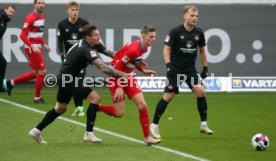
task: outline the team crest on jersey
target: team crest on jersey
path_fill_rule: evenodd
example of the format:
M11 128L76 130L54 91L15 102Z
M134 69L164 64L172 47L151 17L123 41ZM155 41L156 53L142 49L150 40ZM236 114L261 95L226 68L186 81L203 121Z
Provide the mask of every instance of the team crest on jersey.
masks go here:
M28 27L28 23L24 23L23 28L23 29Z
M193 46L193 42L192 41L188 41L186 44L187 47L190 48Z
M78 35L75 33L74 32L71 36L73 40L74 38L74 40L78 38Z
M170 38L170 36L168 34L165 39L165 42L169 42Z
M199 40L199 36L197 35L193 38L197 41Z
M91 50L90 53L91 57L96 57L97 55L95 51L93 50Z
M131 59L126 56L125 55L122 59L123 62L126 63Z
M184 39L184 36L182 35L179 37L182 39Z
M69 32L69 29L65 29L65 32Z
M79 32L82 32L83 30L81 26L79 29Z

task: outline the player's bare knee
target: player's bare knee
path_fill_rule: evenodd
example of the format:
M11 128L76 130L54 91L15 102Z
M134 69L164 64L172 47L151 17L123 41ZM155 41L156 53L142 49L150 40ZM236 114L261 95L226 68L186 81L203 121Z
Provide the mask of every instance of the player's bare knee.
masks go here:
M200 86L194 87L193 91L196 96L199 97L205 97L206 94L205 91L204 87L202 85L198 85Z
M66 105L60 104L56 104L55 109L55 110L58 114L62 114L66 112L67 108Z
M40 74L45 75L46 73L46 69L42 69L44 70L39 70L38 69L37 74Z
M115 117L116 117L120 118L124 116L125 112L124 110L116 110L115 113Z
M166 102L170 102L173 98L175 94L176 93L171 92L167 92L169 93L165 93L163 96L163 98Z
M99 104L100 102L100 96L98 95L99 94L94 91L93 91L88 95L87 100L90 102L88 103Z

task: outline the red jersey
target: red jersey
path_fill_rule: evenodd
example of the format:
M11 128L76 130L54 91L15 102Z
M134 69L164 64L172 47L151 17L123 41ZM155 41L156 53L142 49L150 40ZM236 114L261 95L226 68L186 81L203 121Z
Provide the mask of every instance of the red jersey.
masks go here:
M134 69L140 61L144 59L143 57L144 55L148 50L146 47L146 49L142 49L142 44L140 40L138 40L127 44L116 53L111 63L111 64L114 68L114 69L125 72L125 73L129 73L133 72Z
M45 43L44 42L43 36L43 32L45 27L45 18L43 14L39 14L35 12L31 12L26 16L22 30L20 36L21 40L26 44L25 47L31 46L32 44L36 46L37 47L41 48L41 44Z

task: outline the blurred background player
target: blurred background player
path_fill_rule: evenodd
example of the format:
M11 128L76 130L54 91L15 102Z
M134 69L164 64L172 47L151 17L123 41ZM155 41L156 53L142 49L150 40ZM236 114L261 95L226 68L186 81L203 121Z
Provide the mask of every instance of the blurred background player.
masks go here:
M34 71L27 72L22 75L7 81L7 89L8 95L11 95L11 91L13 87L17 84L31 80L35 78L35 90L34 103L45 103L45 101L41 96L41 91L43 87L44 83L44 78L46 74L46 63L45 63L42 51L42 46L47 50L45 51L50 52L50 48L48 46L44 41L43 34L45 27L45 18L43 12L45 5L44 0L34 0L34 11L28 14L25 19L23 27L21 32L20 37L25 44L25 53L26 53L28 57L30 62L29 65Z
M109 77L109 88L112 96L112 100L115 106L103 105L99 105L99 111L111 116L120 117L124 116L125 110L124 106L125 102L125 94L134 102L138 109L140 122L143 131L144 137L144 141L147 145L156 144L160 143L161 140L150 137L148 111L146 102L143 95L142 91L136 83L137 81L133 72L133 76L130 76L127 83L122 86L119 85L120 79L113 77ZM156 75L156 72L152 70L148 70L144 68L144 62L142 61L144 54L148 51L148 47L152 46L154 44L156 37L156 31L154 27L150 26L144 26L141 30L141 39L127 44L120 49L115 55L111 63L114 69L128 73L132 73L135 68L142 72L143 74L148 75Z
M10 22L15 13L16 8L15 5L11 4L7 4L4 8L0 10L0 40L1 40L7 28L7 23ZM3 87L6 86L6 85L4 81L5 74L6 70L7 62L3 55L1 51L0 52L0 92L6 92L6 89Z
M99 138L94 135L93 131L94 123L95 125L96 114L98 110L98 106L100 101L100 97L96 91L89 87L83 86L83 82L80 81L76 82L79 78L80 71L84 68L88 66L88 64L94 65L102 72L108 75L122 77L127 78L128 74L113 69L104 64L97 56L97 52L103 52L103 49L100 44L100 33L96 26L92 25L87 25L83 27L83 39L74 45L69 51L64 62L61 67L58 77L58 83L57 102L55 108L47 112L47 113L41 122L34 128L28 133L37 143L42 144L46 144L46 142L41 135L41 131L45 128L51 123L59 116L65 112L68 104L73 96L78 95L80 98L85 99L90 103L87 109L87 118L86 131L84 136L83 141L88 142L97 143L101 143L102 139ZM68 82L65 75L72 77L72 81Z
M184 80L197 98L197 108L200 115L201 122L200 129L200 133L211 134L214 132L208 128L207 121L207 104L205 96L205 89L202 83L202 79L207 78L208 67L206 54L205 49L205 45L206 45L204 33L201 29L195 26L198 20L198 9L194 6L185 6L184 8L183 15L184 23L170 31L169 35L166 36L163 52L166 65L167 69L167 77L170 83L165 87L163 96L156 106L156 110L154 115L153 122L150 127L152 135L156 138L161 138L158 126L159 120L164 112L169 102L173 99L174 95L179 93L179 88L177 82L178 82L177 77L178 74L182 74L186 76L186 79ZM195 63L197 55L197 48L199 48L200 56L203 69L200 76L196 70Z
M59 22L58 27L57 38L58 36L58 50L61 57L63 63L67 53L71 47L81 39L83 38L82 35L83 26L84 26L90 23L86 20L79 17L80 8L80 4L75 1L71 1L67 4L67 8L68 18L65 19ZM72 115L73 116L84 116L83 105L83 99L79 98L76 96L73 97L74 103L76 108ZM101 44L104 48L103 53L104 54L112 58L113 58L114 51L108 50ZM83 80L86 74L86 70L84 67L81 71L79 76L83 79L80 80Z

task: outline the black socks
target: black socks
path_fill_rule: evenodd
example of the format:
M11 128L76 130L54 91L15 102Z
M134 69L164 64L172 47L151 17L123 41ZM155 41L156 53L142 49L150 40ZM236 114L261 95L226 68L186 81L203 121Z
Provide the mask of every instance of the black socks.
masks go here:
M204 97L198 97L197 100L197 105L198 111L200 115L201 121L206 121L207 119L207 105L206 98Z
M87 110L87 119L86 130L87 132L91 132L93 131L94 123L95 125L96 114L98 110L98 106L99 106L98 104L94 104L90 103Z
M41 131L47 126L51 123L59 116L61 115L57 113L54 108L52 110L48 111L44 118L43 119L36 127L37 129Z
M161 98L156 107L155 113L154 115L153 122L154 124L158 124L161 117L164 112L165 111L168 104L168 102L167 102L162 98Z

